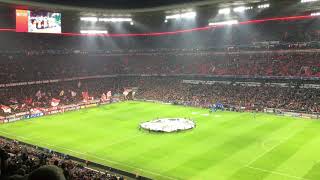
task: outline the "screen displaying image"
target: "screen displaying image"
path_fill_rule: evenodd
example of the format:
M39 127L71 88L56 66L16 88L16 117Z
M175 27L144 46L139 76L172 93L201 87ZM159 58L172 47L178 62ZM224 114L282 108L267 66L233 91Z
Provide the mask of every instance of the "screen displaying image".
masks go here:
M42 12L36 11L29 11L28 22L28 32L45 33L61 33L61 13Z
M20 10L16 10L16 31L18 32L22 32L43 33L61 33L61 13L56 13L41 11Z

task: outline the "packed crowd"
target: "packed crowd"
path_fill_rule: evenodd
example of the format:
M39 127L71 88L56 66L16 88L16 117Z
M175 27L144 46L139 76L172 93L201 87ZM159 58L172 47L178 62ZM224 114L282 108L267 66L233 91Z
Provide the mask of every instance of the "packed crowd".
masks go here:
M85 55L67 56L47 56L25 57L9 59L3 59L0 63L0 84L14 82L44 80L70 78L77 77L103 75L126 74L160 74L173 75L190 74L220 76L246 76L251 77L264 76L262 77L274 76L283 78L292 77L300 78L301 77L309 78L314 77L320 77L319 53L315 52L307 53L267 53L245 54L240 53L232 54L220 54L196 53L189 54L167 54L163 53L156 55L152 55L148 54L144 55L116 56L91 56Z
M88 95L97 99L99 99L103 93L107 93L109 90L113 93L118 92L118 88L116 82L114 78L110 78L106 79L96 79L77 81L71 81L65 82L44 84L32 85L20 86L5 88L0 88L0 105L4 105L11 108L11 114L28 111L33 108L46 108L51 107L51 103L53 98L60 100L60 104L66 105L82 101L83 97L82 92L88 92ZM4 114L0 109L0 116Z
M96 171L86 167L88 163L86 164L81 164L77 162L71 160L65 155L61 155L53 152L49 150L41 150L34 147L29 146L21 144L17 141L13 141L0 138L0 156L1 164L0 179L17 180L42 180L46 179L51 180L122 180L125 178L110 172L106 172Z
M316 88L301 88L296 86L290 87L272 86L262 83L261 86L249 86L230 83L232 84L215 83L210 85L206 84L191 84L183 83L183 79L170 77L116 77L110 78L54 83L47 84L26 86L20 86L0 89L0 104L11 107L13 113L28 111L32 108L43 107L51 107L51 102L52 98L60 99L60 104L66 105L80 102L84 99L82 92L88 92L89 96L97 100L101 99L103 93L105 94L110 90L113 96L117 95L123 97L123 92L125 87L139 87L135 98L144 99L148 99L175 102L173 101L187 102L192 105L199 106L208 106L217 101L230 106L240 106L249 108L253 106L257 108L273 108L312 113L320 113L320 90ZM0 110L0 115L4 113Z
M149 58L147 61L142 57L138 57L128 60L128 66L122 69L124 73L143 74L167 74L171 75L180 74L214 75L225 76L247 76L251 77L260 76L297 77L320 77L320 65L318 59L318 53L310 53L278 54L260 53L258 54L236 54L204 55L198 54L184 55L173 57L161 57L163 56Z
M289 110L301 112L316 113L320 113L320 89L305 89L294 87L276 87L267 85L257 86L257 87L228 84L216 83L211 85L201 84L190 84L182 83L180 80L164 78L162 79L154 79L143 82L145 83L139 89L137 97L144 99L148 99L175 102L184 102L190 105L201 106L208 107L214 103L219 102L228 106L239 107L244 107L248 109L254 108L256 109L263 110L263 108L272 108Z

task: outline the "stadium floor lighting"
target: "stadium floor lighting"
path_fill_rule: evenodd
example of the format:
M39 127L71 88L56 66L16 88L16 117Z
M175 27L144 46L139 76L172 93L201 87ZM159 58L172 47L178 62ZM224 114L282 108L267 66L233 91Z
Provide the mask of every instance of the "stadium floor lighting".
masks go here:
M98 18L96 17L80 17L80 20L83 21L97 22L98 20Z
M108 32L109 31L101 30L81 30L80 33L83 34L107 34Z

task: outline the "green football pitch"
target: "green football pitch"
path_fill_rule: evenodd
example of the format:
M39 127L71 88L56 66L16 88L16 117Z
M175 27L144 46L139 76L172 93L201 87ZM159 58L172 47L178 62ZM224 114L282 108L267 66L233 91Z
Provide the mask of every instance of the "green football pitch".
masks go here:
M102 164L155 179L168 180L178 179L209 180L316 180L320 179L320 121L310 120L259 113L254 118L252 113L220 112L209 114L207 109L131 101L108 105L87 109L0 125L0 135L15 139ZM173 117L192 118L197 124L196 128L188 131L168 134L162 133L151 133L137 128L141 122L164 117Z

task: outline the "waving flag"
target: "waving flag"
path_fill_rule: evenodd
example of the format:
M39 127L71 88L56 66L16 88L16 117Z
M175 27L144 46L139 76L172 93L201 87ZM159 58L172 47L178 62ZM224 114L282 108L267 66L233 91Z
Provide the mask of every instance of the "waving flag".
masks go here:
M18 109L19 105L17 104L12 104L14 105L10 105L9 107L14 110Z
M51 106L55 107L59 105L60 101L60 99L58 99L52 98L51 102Z
M112 95L112 92L110 91L108 91L107 94L107 100L111 100L110 99Z
M104 92L101 96L101 101L103 102L107 101L107 97Z
M89 95L87 91L83 92L82 91L83 101L83 102L87 102L89 98Z
M71 96L74 97L78 94L74 91L71 91Z
M133 90L130 88L125 88L123 93L124 95L125 96L126 96Z
M3 105L0 105L1 109L5 112L3 113L11 113L11 108L7 106Z
M35 95L39 101L40 98L41 100L42 95L41 91L39 89Z
M59 94L59 96L64 96L64 90L61 90Z
M79 81L77 85L79 89L81 86L81 82Z

